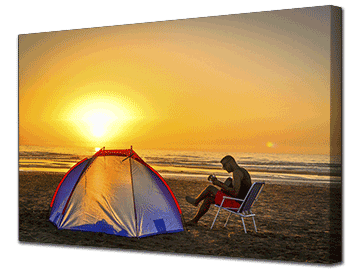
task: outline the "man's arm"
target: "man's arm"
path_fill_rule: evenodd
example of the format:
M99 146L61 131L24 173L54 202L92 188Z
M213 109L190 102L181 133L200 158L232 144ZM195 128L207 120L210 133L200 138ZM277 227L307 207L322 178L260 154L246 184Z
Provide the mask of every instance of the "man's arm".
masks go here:
M241 180L243 176L243 173L239 170L235 170L233 173L233 186L231 187L228 186L223 183L217 179L216 178L212 180L213 184L220 187L221 188L229 193L233 196L236 197L238 194L240 190L241 184Z

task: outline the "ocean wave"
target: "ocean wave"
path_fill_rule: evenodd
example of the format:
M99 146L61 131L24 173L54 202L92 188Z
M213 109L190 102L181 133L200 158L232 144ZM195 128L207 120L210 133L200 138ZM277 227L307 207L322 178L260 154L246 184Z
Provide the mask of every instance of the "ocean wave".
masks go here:
M233 155L240 165L248 170L252 176L259 177L266 175L279 180L284 179L292 179L292 181L299 181L313 179L317 180L333 178L341 178L342 167L340 158L335 159L328 156L311 155L253 154L244 154L234 153ZM149 151L139 151L139 155L151 166L155 168L159 173L168 174L199 177L204 177L214 173L218 176L224 176L228 175L222 168L220 161L224 153L193 152L173 151ZM45 147L31 147L21 146L19 150L19 170L30 170L55 171L60 170L65 171L70 168L79 161L86 157L90 157L94 154L94 150L90 149L76 149Z
M325 176L336 176L340 177L341 176L341 172L323 171L307 171L303 170L283 169L265 169L256 168L252 169L248 169L249 173L253 172L257 172L273 174L287 174L304 175ZM194 169L199 169L198 173L193 171L192 169L190 172L189 168L183 167L182 166L183 170L176 170L167 169L169 170L164 169L160 169L160 172L171 173L197 174L204 174L204 170L207 169L210 176L214 171L219 171L219 168L208 168L192 166L191 168ZM223 173L224 176L227 173Z

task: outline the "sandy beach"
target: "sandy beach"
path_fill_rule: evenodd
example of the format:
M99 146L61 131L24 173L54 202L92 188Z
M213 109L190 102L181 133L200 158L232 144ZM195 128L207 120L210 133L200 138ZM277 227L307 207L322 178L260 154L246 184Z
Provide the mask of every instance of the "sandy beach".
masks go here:
M220 217L211 231L210 227L216 210L213 206L196 227L185 227L184 232L160 235L138 239L121 237L99 233L59 230L48 221L50 203L55 190L63 175L63 173L19 172L19 243L39 243L52 245L94 247L105 249L132 250L158 252L169 254L183 254L209 256L219 256L223 258L247 258L268 261L280 261L329 264L339 262L341 258L341 189L339 185L333 187L322 185L291 185L267 184L254 208L258 232L255 233L251 219L246 220L248 234L244 233L240 219L236 217L231 218L227 227L223 227L226 216L225 212ZM173 179L165 179L177 198L183 213L183 217L187 222L198 210L185 201L185 195L197 195L208 183L204 181L181 181Z

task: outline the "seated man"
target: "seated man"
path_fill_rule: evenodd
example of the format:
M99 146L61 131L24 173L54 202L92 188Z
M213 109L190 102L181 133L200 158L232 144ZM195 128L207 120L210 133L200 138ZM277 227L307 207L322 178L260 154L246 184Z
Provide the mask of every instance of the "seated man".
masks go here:
M211 175L208 179L212 181L213 185L210 185L206 188L195 198L186 196L186 201L195 206L197 206L202 200L203 202L194 218L185 224L188 225L196 225L199 220L209 209L211 204L220 204L223 196L228 196L235 197L240 199L244 199L249 190L251 186L251 178L247 170L239 166L238 165L233 157L228 155L224 157L221 161L223 167L228 173L233 172L233 179L229 178L223 183L219 181L216 177ZM220 191L215 185L221 188Z

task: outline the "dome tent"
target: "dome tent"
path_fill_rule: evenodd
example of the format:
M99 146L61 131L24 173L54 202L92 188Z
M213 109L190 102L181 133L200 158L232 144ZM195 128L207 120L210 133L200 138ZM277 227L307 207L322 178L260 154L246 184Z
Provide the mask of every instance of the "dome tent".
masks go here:
M65 229L98 232L128 237L142 237L159 234L184 231L181 216L181 210L177 201L170 188L161 176L135 153L132 149L122 150L107 150L103 148L97 152L90 159L84 159L72 167L65 175L57 187L51 203L50 220L58 229Z

